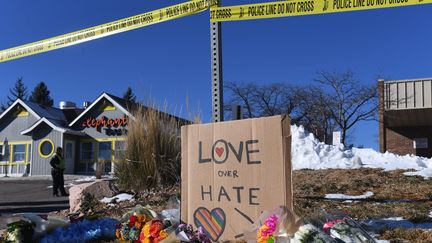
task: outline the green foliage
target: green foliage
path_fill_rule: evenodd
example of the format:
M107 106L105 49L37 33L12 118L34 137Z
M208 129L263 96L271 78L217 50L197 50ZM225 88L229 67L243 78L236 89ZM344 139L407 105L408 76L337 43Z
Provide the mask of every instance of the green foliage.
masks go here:
M173 117L165 113L152 109L140 107L134 114L135 119L129 121L128 134L126 140L126 149L122 160L116 163L115 168L115 174L118 178L119 188L126 190L141 190L155 187L161 185L172 185L180 181L181 146L179 125L177 120Z
M24 84L22 78L23 77L21 77L17 79L13 88L11 89L10 90L11 96L6 97L8 98L8 100L7 105L9 106L18 99L25 100L27 99L27 89ZM2 104L2 109L5 108Z
M40 82L34 89L31 94L29 98L29 101L40 104L45 106L52 107L54 102L52 98L50 96L50 92L48 89L48 88L44 82Z
M99 202L93 195L89 193L85 193L80 207L80 211L85 214L92 213L94 213L97 205L99 204Z
M1 243L23 242L32 242L32 239L34 231L35 224L27 221L21 220L15 222L7 224L7 229L4 234L4 238L0 240Z

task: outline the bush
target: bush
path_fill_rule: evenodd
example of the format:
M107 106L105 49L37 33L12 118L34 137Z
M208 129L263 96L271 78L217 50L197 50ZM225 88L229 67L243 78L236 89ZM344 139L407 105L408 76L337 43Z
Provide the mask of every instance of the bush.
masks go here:
M133 113L135 119L130 119L128 127L128 133L126 139L126 146L125 151L120 162L116 163L115 170L115 174L118 179L118 184L121 189L126 190L141 190L155 187L161 185L172 185L180 181L181 153L180 121L174 117L163 112L141 106Z

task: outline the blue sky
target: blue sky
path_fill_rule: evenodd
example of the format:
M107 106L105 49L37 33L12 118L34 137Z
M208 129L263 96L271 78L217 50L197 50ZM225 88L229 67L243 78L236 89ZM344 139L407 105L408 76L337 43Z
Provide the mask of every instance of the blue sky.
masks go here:
M294 84L311 83L318 70L335 71L352 70L358 79L367 84L375 84L377 75L392 79L403 79L432 77L432 30L432 4L408 7L319 15L223 23L223 68L225 81L266 83L283 82ZM166 103L175 111L183 110L183 116L188 116L185 111L187 102L191 113L200 113L204 122L211 121L210 50L208 11L195 15L135 30L77 45L0 64L0 102L4 102L16 79L22 76L30 91L39 81L45 81L51 91L56 104L61 100L69 100L81 105L84 100L93 100L104 91L121 96L128 86L132 87L140 99L150 96L160 104ZM143 0L139 1L121 0L65 1L49 0L28 1L18 0L5 0L0 5L0 50L100 24L182 2L178 1ZM377 148L378 125L375 121L359 124L351 135L353 144ZM258 2L254 0L232 0L229 5ZM223 6L229 1L222 1Z

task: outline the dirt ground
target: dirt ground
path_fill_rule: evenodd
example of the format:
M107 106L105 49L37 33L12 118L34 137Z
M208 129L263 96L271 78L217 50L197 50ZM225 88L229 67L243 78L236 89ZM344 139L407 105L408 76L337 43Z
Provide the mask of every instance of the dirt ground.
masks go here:
M362 169L344 170L330 169L328 170L306 170L294 171L294 208L296 213L306 221L313 217L320 209L342 212L355 219L359 220L388 218L393 217L401 217L415 223L428 223L432 222L432 218L429 217L432 207L432 180L424 179L419 176L407 176L402 173L407 170L388 171L384 171L380 169ZM379 239L385 239L394 242L432 242L432 234L430 230L422 229L399 229L387 230L383 229L380 233ZM346 202L343 200L327 200L323 197L327 194L361 195L368 191L373 192L373 196L363 200L358 200L351 202Z
M394 217L401 217L414 223L428 223L432 222L430 215L432 207L432 180L424 179L419 176L407 176L403 174L407 170L385 171L378 169L354 169L350 170L334 169L327 170L302 170L293 172L294 204L294 209L304 222L310 222L321 208L329 211L342 212L354 219L361 220L380 219ZM168 188L160 188L150 191L138 193L134 202L123 202L108 210L101 204L92 205L92 212L105 216L120 218L122 214L137 204L150 205L155 211L159 212L164 209L170 197L174 195L180 198L180 186ZM430 230L424 229L410 229L398 228L396 229L382 229L379 233L378 239L387 240L391 242L432 242L432 234ZM368 191L373 192L373 196L365 199L348 202L344 200L331 200L325 199L325 194L361 195Z

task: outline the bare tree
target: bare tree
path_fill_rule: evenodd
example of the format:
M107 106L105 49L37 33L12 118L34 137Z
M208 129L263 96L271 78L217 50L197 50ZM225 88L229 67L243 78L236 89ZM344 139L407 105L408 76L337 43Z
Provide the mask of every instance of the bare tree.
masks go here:
M330 98L328 94L324 92L324 90L320 88L315 86L310 85L298 90L297 94L301 103L300 103L297 115L292 115L295 123L299 125L303 125L306 129L314 134L318 139L327 143L331 143L332 134L335 124L331 114L331 110L328 104L330 102Z
M225 103L225 110L230 110L232 104L237 104L243 106L244 117L249 118L267 116L271 116L281 114L291 114L295 109L299 107L299 97L297 94L299 88L285 84L277 83L266 85L258 85L254 83L240 83L228 82L225 87L228 99Z
M329 142L334 125L330 112L328 104L329 96L321 89L314 86L294 86L287 84L282 84L278 83L265 85L258 85L254 83L238 83L228 82L225 87L229 98L225 105L225 110L230 110L232 104L238 104L243 107L244 117L250 118L257 117L270 116L282 114L290 114L292 124L303 125L309 131L322 141Z
M355 79L353 74L349 71L341 73L332 73L323 71L318 73L318 78L315 80L321 85L294 86L279 83L266 85L258 85L254 83L240 83L228 82L225 87L229 98L225 105L225 110L230 109L231 104L238 104L243 107L244 117L249 118L282 114L289 114L293 123L304 126L309 131L322 141L327 143L331 143L332 133L337 126L341 130L342 134L342 143L346 143L347 132L356 124L360 121L372 120L375 119L377 110L377 91L374 85L369 86L361 85L359 81Z
M256 90L253 95L254 101L258 109L260 116L270 116L282 114L290 114L294 109L298 107L299 103L295 88L287 84L277 83L273 84L259 86Z
M367 85L361 85L359 80L355 79L353 73L350 71L346 71L341 73L321 71L316 79L317 82L323 85L323 88L328 88L331 99L327 102L330 108L331 115L337 125L341 129L342 135L342 143L345 144L347 131L360 121L375 120L378 108L377 101L377 90L375 85L365 86Z
M244 111L243 117L247 118L251 118L256 117L256 106L254 98L254 95L257 89L257 85L253 83L243 83L227 82L224 88L228 91L228 99L225 103L226 105L224 106L225 110L230 110L230 105L237 104L243 107L243 113Z

